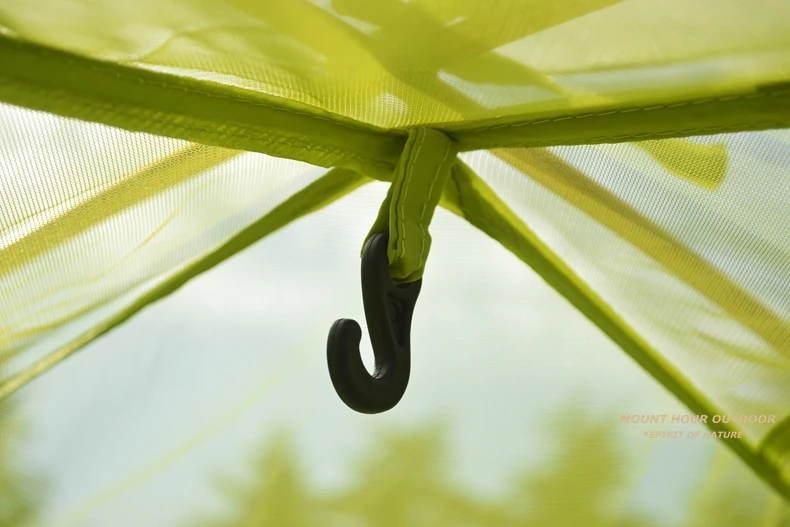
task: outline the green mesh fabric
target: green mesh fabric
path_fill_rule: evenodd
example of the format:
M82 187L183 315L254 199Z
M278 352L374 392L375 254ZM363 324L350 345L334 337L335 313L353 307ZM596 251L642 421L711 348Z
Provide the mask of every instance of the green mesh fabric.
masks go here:
M21 5L9 4L1 9L5 35L95 59L186 77L282 98L383 127L404 127L454 121L472 121L561 108L580 109L607 101L653 101L671 92L683 96L706 95L740 86L751 87L757 77L764 82L785 82L789 41L784 22L790 15L787 4L780 0L760 2L760 9L739 1L723 5L713 0L689 3L682 0L626 2L614 0L530 0L492 8L472 0L310 2L302 0L281 5L242 0L199 3L184 0L162 3L150 0L129 4L108 0L75 3L32 0Z
M790 345L790 300L783 284L790 283L790 257L784 220L790 195L782 174L790 156L790 143L785 131L697 138L691 145L718 146L723 160L717 187L710 189L710 165L701 162L681 179L673 168L671 155L679 153L675 143L562 147L546 150L507 150L469 155L470 163L514 211L592 290L602 297L622 321L636 330L665 364L666 369L717 408L716 413L739 416L776 415L776 422L738 422L734 428L744 431L752 447L764 449L764 456L785 459L789 444L773 437L787 427Z
M14 525L333 525L461 525L458 514L476 525L710 526L736 517L734 525L783 525L790 488L790 74L790 7L785 1L532 0L491 5L469 0L251 2L247 1L0 1L0 418L0 502L0 524ZM306 367L324 366L323 341L331 320L359 307L358 249L371 231L393 230L389 255L393 278L408 282L424 276L425 289L415 316L415 379L395 433L373 426L391 453L369 458L370 473L361 472L345 498L311 494L293 466L287 433L259 453L257 473L215 485L216 474L247 457L215 454L232 450L260 451L264 433L249 420L238 430L247 440L217 439L279 383L295 385L260 417L274 430L276 420L322 422L323 414L353 425L334 445L367 429L334 407L325 371L297 396L294 375L269 371L289 358ZM520 483L501 486L490 504L482 491L449 490L455 461L433 466L432 456L447 457L441 434L478 464L467 470L486 479L486 455L523 460ZM683 431L734 435L702 443L651 441L657 430L624 425L619 415L684 413L708 417ZM419 393L437 414L470 411L465 427L508 430L500 448L492 435L479 444L420 412ZM655 471L675 455L693 460L676 467L689 481L677 490ZM159 324L156 313L178 351L168 355L144 336ZM136 362L136 352L153 360L169 355L162 379ZM427 382L466 360L470 369L457 380ZM659 511L642 488L654 488L677 512ZM538 427L527 431L495 419L498 412ZM528 453L534 447L552 461L543 469ZM332 452L306 448L316 467ZM426 484L412 494L392 490L419 480ZM326 434L327 426L299 427L300 434ZM387 510L381 496L399 496L403 504ZM403 433L403 422L435 423ZM737 495L750 496L752 508L731 503ZM228 276L200 294L200 282ZM553 342L577 345L553 355ZM324 469L346 475L351 464ZM436 397L445 385L455 400ZM421 367L416 356L437 353Z

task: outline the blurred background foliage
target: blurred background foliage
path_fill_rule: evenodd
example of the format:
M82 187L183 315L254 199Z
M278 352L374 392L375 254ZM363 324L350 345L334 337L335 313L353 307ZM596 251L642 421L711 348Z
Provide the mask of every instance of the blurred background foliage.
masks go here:
M623 498L638 475L639 463L625 454L618 441L618 419L580 418L573 414L564 417L547 428L555 439L555 450L543 467L522 470L513 481L510 492L496 501L482 499L460 487L453 478L447 440L450 427L446 420L432 421L407 430L393 430L378 434L376 447L362 452L353 467L354 483L340 493L328 494L309 487L306 468L298 457L293 434L283 430L260 447L251 464L252 480L245 482L216 477L216 488L226 499L234 512L227 517L211 519L193 517L188 527L311 527L315 526L384 527L417 526L499 527L566 526L605 527L662 527L659 520L648 517L641 511L629 514ZM712 527L781 526L790 525L788 507L777 498L768 499L758 480L726 476L715 468L720 459L711 466L711 480L704 491L691 499L686 527Z
M31 476L21 470L16 455L19 447L27 432L23 418L7 398L0 402L0 526L17 527L28 527L36 524L36 513L38 509L36 497L41 496L44 491L43 482L40 478Z
M460 486L452 474L452 464L448 449L449 420L434 419L412 428L378 431L372 445L349 464L354 482L338 493L328 494L310 487L308 467L300 460L294 434L282 429L261 445L251 458L249 480L214 476L216 491L224 497L232 513L216 519L199 510L184 524L189 527L316 527L320 526L379 527L419 526L498 527L578 526L595 527L662 527L662 523L641 511L630 514L624 500L641 466L619 443L617 418L581 417L570 412L558 412L563 416L545 428L554 437L554 450L542 466L517 471L509 492L495 501L483 499ZM790 508L778 498L768 496L757 479L744 478L737 464L720 457L711 465L701 492L689 500L688 520L683 527L705 527L790 526ZM0 404L0 526L27 527L37 525L37 496L41 496L45 486L41 478L32 478L16 467L14 451L26 434L23 418L6 400Z

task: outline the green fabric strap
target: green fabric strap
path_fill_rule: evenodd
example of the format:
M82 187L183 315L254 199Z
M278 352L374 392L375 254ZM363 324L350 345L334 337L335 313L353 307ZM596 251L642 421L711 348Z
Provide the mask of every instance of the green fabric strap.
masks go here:
M390 274L395 283L408 283L416 281L422 277L430 248L431 240L428 228L457 155L458 149L456 143L440 131L426 128L416 128L411 131L395 170L392 183L374 224L366 239L379 232L389 231L388 257L390 264Z

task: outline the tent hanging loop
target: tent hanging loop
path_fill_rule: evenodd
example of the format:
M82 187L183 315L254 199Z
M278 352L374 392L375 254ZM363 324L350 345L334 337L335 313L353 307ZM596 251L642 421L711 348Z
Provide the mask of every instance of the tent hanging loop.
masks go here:
M367 325L375 359L375 368L372 376L365 367L360 354L361 330L359 324L351 319L339 319L331 327L327 343L327 358L330 377L338 395L347 406L360 413L372 414L384 412L394 407L401 399L408 385L410 373L410 333L412 316L423 279L400 285L394 283L390 274L387 252L389 233L385 231L375 234L368 239L362 254L361 274L363 301Z

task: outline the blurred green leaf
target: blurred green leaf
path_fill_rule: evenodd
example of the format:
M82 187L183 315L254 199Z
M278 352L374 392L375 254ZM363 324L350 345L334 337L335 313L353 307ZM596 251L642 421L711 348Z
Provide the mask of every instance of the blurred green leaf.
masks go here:
M20 439L24 438L25 424L22 418L9 400L2 400L0 404L0 526L7 527L25 527L35 525L38 508L38 497L42 495L42 482L38 479L22 473L17 465L16 456Z

